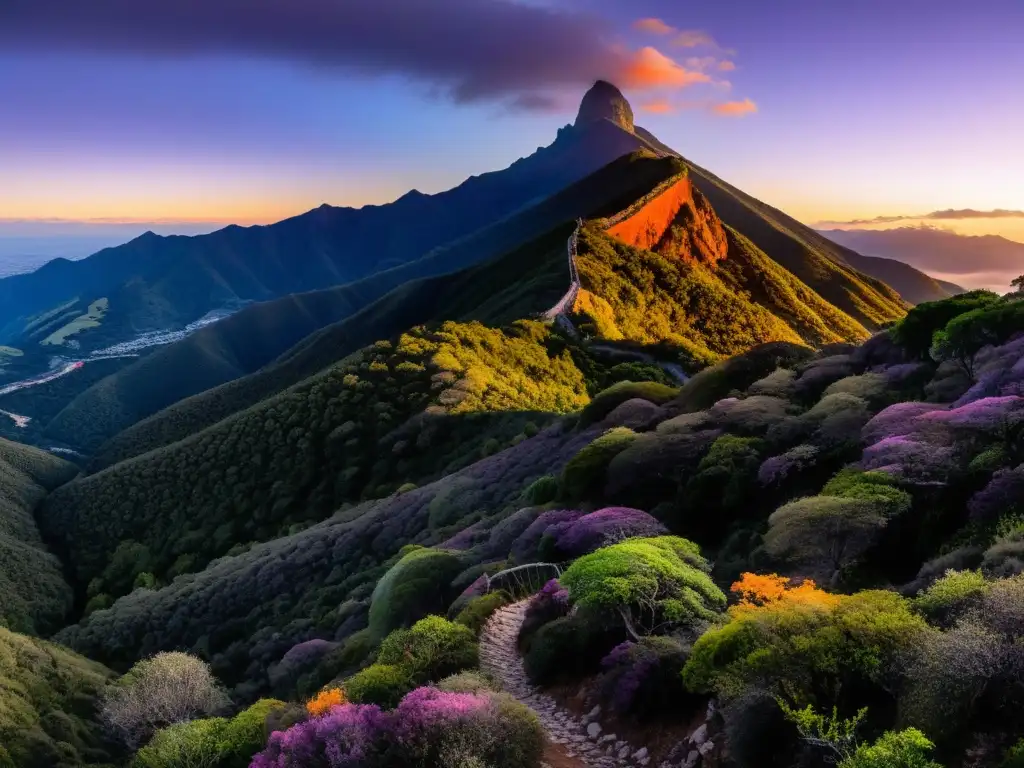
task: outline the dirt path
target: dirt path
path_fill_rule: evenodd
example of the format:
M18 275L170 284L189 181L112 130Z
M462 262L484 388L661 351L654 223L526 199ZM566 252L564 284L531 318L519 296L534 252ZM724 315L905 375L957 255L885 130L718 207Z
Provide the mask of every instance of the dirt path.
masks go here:
M646 749L637 749L612 734L605 734L597 719L601 711L597 708L583 718L579 718L559 707L555 701L531 685L526 675L522 659L517 651L517 638L529 601L524 600L505 607L494 613L483 630L480 641L481 668L501 683L503 689L534 711L538 716L548 735L550 745L544 757L550 768L618 768L622 766L647 766L650 762Z

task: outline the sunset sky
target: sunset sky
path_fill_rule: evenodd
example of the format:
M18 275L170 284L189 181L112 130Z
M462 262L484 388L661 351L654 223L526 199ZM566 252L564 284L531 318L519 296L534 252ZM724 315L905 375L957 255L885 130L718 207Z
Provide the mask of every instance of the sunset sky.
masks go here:
M1024 190L1024 3L1019 0L858 0L717 0L708 3L667 0L162 0L6 0L0 4L0 218L265 222L327 203L355 206L392 200L411 188L438 192L473 174L500 168L552 141L556 128L573 120L582 93L597 76L611 79L625 91L641 123L683 154L754 195L808 222L918 216L942 209L1007 210L1001 217L925 221L966 231L999 233L1024 241Z

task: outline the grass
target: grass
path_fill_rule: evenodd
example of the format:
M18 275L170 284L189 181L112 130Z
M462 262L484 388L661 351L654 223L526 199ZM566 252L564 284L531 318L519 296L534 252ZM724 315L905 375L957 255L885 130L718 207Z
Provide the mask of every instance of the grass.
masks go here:
M91 303L86 314L81 315L51 334L40 342L43 345L61 346L72 336L89 329L99 327L109 307L109 302L107 298L101 298Z

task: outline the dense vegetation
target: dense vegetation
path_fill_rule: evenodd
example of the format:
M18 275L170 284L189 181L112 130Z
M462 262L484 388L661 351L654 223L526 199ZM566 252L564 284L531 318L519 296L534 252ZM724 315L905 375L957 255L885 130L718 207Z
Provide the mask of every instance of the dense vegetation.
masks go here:
M187 436L296 383L372 341L422 323L452 319L501 324L547 309L565 289L565 242L571 229L565 222L614 210L681 169L679 160L654 158L650 153L632 153L509 218L411 262L341 286L252 305L178 343L153 352L135 364L82 393L46 426L46 433L92 454L106 440L138 421L157 414L136 430L128 430L102 451L101 464L106 465ZM178 408L163 409L192 395L197 397ZM310 337L291 350L308 333Z
M100 666L56 645L12 632L0 627L0 765L18 768L70 768L111 763L113 749L105 741L98 723L98 699L111 672Z
M715 700L705 730L737 766L1000 767L1019 756L1024 696L1024 300L978 292L916 307L890 329L866 339L866 327L896 317L903 307L846 266L818 275L859 309L839 311L738 232L716 224L708 207L699 219L721 235L719 256L703 259L687 215L649 252L625 246L590 223L581 231L576 329L528 318L564 292L567 224L495 262L406 286L364 312L321 330L260 372L180 403L107 445L101 471L71 480L77 468L43 453L0 441L0 620L24 634L58 631L54 639L123 675L57 646L0 629L0 766L126 765L148 768L272 768L359 759L362 766L442 764L537 768L544 740L534 717L479 676L478 636L493 610L533 591L518 641L529 677L613 714L620 726L681 728ZM655 359L684 362L696 375L673 387ZM676 164L660 161L644 187ZM521 578L510 567L544 563Z
M0 439L0 625L19 632L48 633L60 626L71 607L72 593L64 578L60 561L47 550L40 535L33 513L48 491L66 482L78 473L74 466L45 452Z
M816 345L867 338L865 327L825 301L734 231L727 231L728 250L726 257L712 266L699 261L694 262L666 253L638 250L587 226L581 231L578 266L585 295L577 304L581 328L598 337L615 340L622 338L649 343L666 342L684 350L684 360L695 368L747 349L756 344L771 341L805 342Z

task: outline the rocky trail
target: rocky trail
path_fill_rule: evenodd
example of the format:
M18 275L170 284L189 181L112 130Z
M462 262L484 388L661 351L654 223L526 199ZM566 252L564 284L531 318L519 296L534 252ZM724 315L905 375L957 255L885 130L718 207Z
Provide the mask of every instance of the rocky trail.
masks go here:
M529 602L528 598L504 607L492 615L480 636L481 669L500 683L503 689L535 712L547 733L551 746L546 757L548 768L616 768L654 765L647 748L633 746L613 733L606 733L599 721L601 710L597 706L582 718L566 711L551 697L543 693L529 682L517 646L517 639ZM689 744L681 750L684 760L659 762L658 768L693 768L700 764L702 754L706 754L710 749L699 749L706 744L713 746L709 740L697 744L692 736ZM707 726L693 734L699 741L707 732Z

